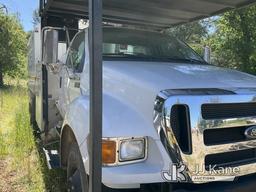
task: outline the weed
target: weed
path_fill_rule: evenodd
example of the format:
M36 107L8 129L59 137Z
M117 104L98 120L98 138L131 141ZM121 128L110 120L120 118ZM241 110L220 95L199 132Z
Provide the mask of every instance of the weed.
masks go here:
M28 101L26 83L22 82L17 83L13 83L13 80L8 80L9 85L0 90L0 166L0 177L0 191L15 192L57 192L65 191L65 173L61 170L48 170L44 156L42 152L40 144L38 144L33 132L34 131L29 122Z

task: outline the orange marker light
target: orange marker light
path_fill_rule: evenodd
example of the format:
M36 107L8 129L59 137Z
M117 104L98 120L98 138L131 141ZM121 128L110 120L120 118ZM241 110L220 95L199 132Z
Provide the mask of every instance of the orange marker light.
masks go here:
M112 164L116 162L116 143L115 141L107 140L102 140L102 163L105 164Z

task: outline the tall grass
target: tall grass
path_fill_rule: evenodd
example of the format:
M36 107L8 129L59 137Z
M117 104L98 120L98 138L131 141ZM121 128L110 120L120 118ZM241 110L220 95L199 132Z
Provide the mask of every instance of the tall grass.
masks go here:
M65 190L65 182L64 184L65 177L63 177L63 171L59 170L56 171L52 170L48 170L44 157L42 153L40 144L34 134L34 130L30 125L28 107L28 103L29 99L27 93L26 82L15 84L11 81L10 85L0 90L0 160L7 162L7 165L4 170L0 170L0 176L6 172L14 173L8 184L16 187L11 187L10 192L18 192L22 191L27 192L59 192ZM5 186L0 179L0 192L1 190L1 186Z
M29 122L28 103L28 99L26 95L25 95L19 104L15 113L14 122L14 128L10 135L10 139L12 143L12 147L11 152L14 156L13 157L12 166L15 170L19 170L20 166L22 171L18 174L22 175L20 182L27 183L25 187L27 191L44 191L44 183L43 176L41 172L41 166L39 158L40 158L39 154L37 150L32 128L31 127Z

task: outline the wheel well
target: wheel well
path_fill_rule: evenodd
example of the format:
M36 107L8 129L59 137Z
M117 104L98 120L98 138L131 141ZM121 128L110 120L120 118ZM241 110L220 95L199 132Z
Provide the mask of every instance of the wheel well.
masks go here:
M61 141L60 152L61 162L61 166L65 168L67 165L67 161L70 148L70 147L73 143L77 143L77 141L71 127L70 127L67 125L66 124L63 128L61 136Z

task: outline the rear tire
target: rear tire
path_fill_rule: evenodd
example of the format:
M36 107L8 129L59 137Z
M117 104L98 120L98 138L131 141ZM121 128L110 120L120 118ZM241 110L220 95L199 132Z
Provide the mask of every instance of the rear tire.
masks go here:
M88 192L89 190L89 182L88 177L85 171L84 165L82 159L82 157L80 153L79 148L77 144L72 144L70 147L70 148L67 165L67 176L68 192Z

